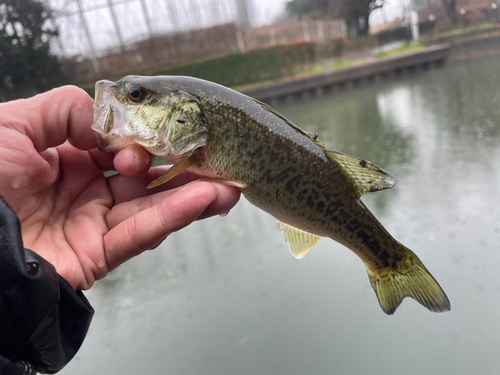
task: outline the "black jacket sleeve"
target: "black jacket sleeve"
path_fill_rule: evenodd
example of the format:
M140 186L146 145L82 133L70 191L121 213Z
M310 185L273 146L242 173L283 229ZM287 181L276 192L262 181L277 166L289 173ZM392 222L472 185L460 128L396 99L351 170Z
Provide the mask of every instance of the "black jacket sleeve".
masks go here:
M59 275L51 264L35 253L23 247L19 219L0 196L0 374L17 375L30 375L38 372L52 374L63 368L74 356L80 347L87 333L94 311L81 291L75 292L67 281Z

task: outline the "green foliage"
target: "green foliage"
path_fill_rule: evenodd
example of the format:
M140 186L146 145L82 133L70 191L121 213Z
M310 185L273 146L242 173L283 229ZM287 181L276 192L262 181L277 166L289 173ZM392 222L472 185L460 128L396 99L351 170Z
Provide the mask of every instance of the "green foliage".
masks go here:
M441 0L442 5L446 13L450 20L451 20L452 24L456 26L458 23L458 16L456 8L456 0Z
M446 37L462 35L470 33L479 32L483 30L488 31L493 30L497 30L495 24L491 23L484 23L476 25L472 25L467 27L455 27L450 23L446 25L445 23L446 27L441 27L435 30L437 31L431 35L421 38L422 41L428 41L432 40Z
M370 13L374 10L382 7L384 3L384 0L335 0L333 4L333 8L337 16L346 19L350 23L356 25L358 35L368 35L369 25L368 21ZM359 20L363 20L360 25Z
M329 68L337 69L344 68L352 65L355 63L351 60L347 59L340 59L338 60L337 60L329 66L331 67Z
M384 45L384 44L396 41L405 41L409 42L412 38L411 29L406 26L399 27L384 30L376 34L377 42L378 40L379 45Z
M262 80L268 80L277 79L290 74L294 71L314 62L315 56L315 43L302 43L298 44L277 46L270 48L258 49L243 53L234 53L219 58L195 62L191 62L173 67L160 69L155 73L163 75L186 75L213 81L228 86L232 86L241 85Z
M300 19L304 16L308 16L312 18L325 18L330 8L331 4L334 0L291 0L286 3L286 9L287 13Z
M345 50L345 43L343 39L333 39L320 46L320 52L324 55L329 56L338 57L342 56Z
M424 46L419 43L414 43L412 44L404 44L402 45L387 51L380 52L376 54L376 57L380 58L385 57L390 57L401 54L402 53L413 51L421 50L425 48Z
M57 30L46 26L49 15L43 4L35 0L0 0L0 88L4 92L20 91L30 85L30 92L43 90L52 87L56 84L51 80L52 76L61 74L61 69L57 58L50 54L50 40L57 35Z
M295 16L299 19L305 16L314 19L320 19L336 17L345 19L349 23L355 26L359 35L367 35L369 26L368 21L370 13L374 10L382 7L385 0L291 0L286 3L286 11L291 16Z

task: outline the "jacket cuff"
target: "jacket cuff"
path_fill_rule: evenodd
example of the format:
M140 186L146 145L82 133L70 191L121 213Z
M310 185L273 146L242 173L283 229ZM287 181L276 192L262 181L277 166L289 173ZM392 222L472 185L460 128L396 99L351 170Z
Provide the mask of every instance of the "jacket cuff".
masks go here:
M80 347L87 333L94 311L81 291L74 291L68 282L57 273L54 266L34 252L23 248L19 219L0 196L0 366L9 366L13 374L30 374L23 366L31 366L33 371L51 374L58 372L72 359ZM13 372L17 368L26 372Z

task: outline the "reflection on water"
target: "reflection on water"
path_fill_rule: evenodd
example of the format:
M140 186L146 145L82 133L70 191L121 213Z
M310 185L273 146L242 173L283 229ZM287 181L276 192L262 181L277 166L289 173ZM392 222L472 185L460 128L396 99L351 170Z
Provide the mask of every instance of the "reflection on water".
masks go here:
M500 158L500 59L492 57L452 65L348 91L281 105L277 109L305 130L319 133L319 139L336 150L368 159L397 176L398 183L392 190L365 195L363 199L385 226L396 238L416 252L445 289L452 303L452 312L444 314L432 314L412 300L405 300L394 316L387 316L380 310L362 264L350 251L328 239L322 240L305 259L298 261L291 256L272 218L243 200L226 218L219 217L197 223L188 229L172 235L159 249L142 255L117 270L86 293L97 311L89 336L77 357L61 374L281 374L442 374L500 373L500 331L497 321L500 305L499 259L500 241L499 175L497 163Z

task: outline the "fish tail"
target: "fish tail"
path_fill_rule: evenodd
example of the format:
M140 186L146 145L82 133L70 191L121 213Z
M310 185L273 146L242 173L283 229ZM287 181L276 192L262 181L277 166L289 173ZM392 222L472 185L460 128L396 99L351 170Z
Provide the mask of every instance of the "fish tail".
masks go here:
M381 307L386 314L393 314L404 298L408 296L414 299L431 311L436 312L442 312L449 311L451 306L448 298L433 276L429 273L423 264L413 252L401 245L402 255L390 268L378 269L367 266L368 273L371 284L376 294Z

